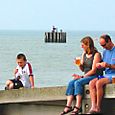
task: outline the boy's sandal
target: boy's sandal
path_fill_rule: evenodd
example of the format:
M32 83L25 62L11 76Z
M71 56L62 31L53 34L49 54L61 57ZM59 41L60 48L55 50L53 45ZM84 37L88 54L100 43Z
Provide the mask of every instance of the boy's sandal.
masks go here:
M74 109L72 107L66 106L64 107L69 109L67 111L63 111L60 115L63 115L68 113L72 111Z
M5 90L9 90L9 89L6 85Z
M81 109L75 106L73 107L78 110L76 111L72 111L71 115L78 115L80 110Z

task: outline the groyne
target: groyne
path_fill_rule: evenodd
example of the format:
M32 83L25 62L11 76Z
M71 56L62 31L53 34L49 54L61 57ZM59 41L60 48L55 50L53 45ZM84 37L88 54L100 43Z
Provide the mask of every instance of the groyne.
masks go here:
M66 43L66 32L45 32L45 42L48 43L54 43L52 42L59 43Z

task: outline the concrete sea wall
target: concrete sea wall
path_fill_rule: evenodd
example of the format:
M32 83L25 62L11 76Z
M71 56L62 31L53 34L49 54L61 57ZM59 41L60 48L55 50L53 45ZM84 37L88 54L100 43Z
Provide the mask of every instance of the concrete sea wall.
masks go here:
M42 88L26 89L12 90L0 91L0 115L59 115L60 113L63 109L66 104L66 98L65 94L66 88L65 86L61 86L59 87L52 87ZM115 115L115 84L110 84L105 87L105 94L104 98L105 98L102 104L102 110L104 114L105 115L112 114L110 115ZM88 86L85 86L84 91L84 97L82 103L82 113L86 113L89 110L90 106L90 98L89 93ZM73 104L74 106L74 103Z

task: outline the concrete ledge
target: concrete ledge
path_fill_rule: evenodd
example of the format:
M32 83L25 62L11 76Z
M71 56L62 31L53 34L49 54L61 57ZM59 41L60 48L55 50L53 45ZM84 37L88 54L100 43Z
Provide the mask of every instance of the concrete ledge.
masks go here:
M63 86L61 87L50 87L42 88L26 89L22 89L4 90L0 91L0 104L11 103L20 103L31 102L46 101L62 100L65 100L66 98L65 93L66 89L67 88Z
M104 94L105 92L104 97L104 99L102 101L102 111L103 115L115 115L115 108L114 110L115 104L115 84L109 84L105 86L104 89ZM82 103L82 113L87 113L91 107L91 101L89 93L91 93L89 91L89 87L87 84L84 89L84 97Z
M115 84L107 84L104 88L104 94L105 92L104 97L105 98L115 98ZM87 84L84 89L84 98L90 98L89 92L90 94L89 90L89 86Z
M30 102L51 101L66 100L65 92L66 90L66 86L61 86L59 87L50 87L42 88L26 89L21 89L15 90L17 89L11 90L1 90L0 93L0 104L9 103L19 103ZM115 84L109 84L107 85L106 85L105 89L105 93L104 98L115 98ZM87 84L84 89L84 98L90 98L89 93L89 88Z
M65 86L62 86L58 87L52 87L40 88L28 89L10 90L5 90L0 91L0 115L32 115L30 114L37 115L59 115L62 110L63 112L64 107L66 104L66 98L65 94L66 88ZM115 98L115 84L108 84L105 88L104 102L102 107L102 111L104 114L105 115L112 114L110 115L115 115L115 109L114 111L115 102L114 104ZM84 88L84 97L82 103L82 113L87 113L89 110L91 105L88 86L87 84Z

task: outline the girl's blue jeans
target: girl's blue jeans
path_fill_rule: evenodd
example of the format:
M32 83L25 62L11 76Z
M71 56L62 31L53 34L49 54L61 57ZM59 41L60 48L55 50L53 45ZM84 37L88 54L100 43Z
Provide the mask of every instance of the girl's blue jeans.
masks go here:
M68 85L66 92L67 97L68 96L71 95L75 96L79 94L82 95L83 93L83 89L85 84L87 84L93 79L97 77L98 76L89 76L89 77L77 79L75 80L71 80Z

